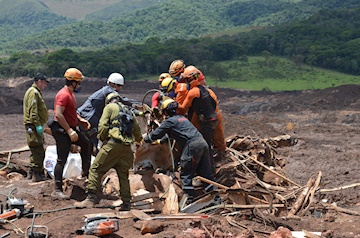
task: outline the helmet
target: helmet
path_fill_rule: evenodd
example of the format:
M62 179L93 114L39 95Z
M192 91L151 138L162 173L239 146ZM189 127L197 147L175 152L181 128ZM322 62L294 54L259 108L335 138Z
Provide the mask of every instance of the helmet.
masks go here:
M166 101L165 99L161 105L161 109L162 111L166 111L171 112L171 111L175 112L175 111L178 107L178 102L174 101L176 100L170 99L166 99Z
M120 95L116 92L111 92L113 93L108 94L105 100L105 104L107 104L113 100L115 98L116 98L120 99Z
M179 59L175 60L171 63L171 64L169 68L169 74L172 76L177 76L184 71L185 65L183 60Z
M200 74L200 72L195 66L189 65L191 66L186 67L184 71L183 76L187 81L192 81L196 79L197 79Z
M160 73L158 80L160 83L166 78L168 78L172 76L168 73L162 73L161 75Z
M107 82L109 85L109 82L119 85L123 86L124 84L124 77L119 73L112 73L108 78Z
M84 77L81 71L76 68L70 68L68 69L67 69L64 75L64 77L68 80L73 81L80 82L82 81Z
M168 77L164 79L161 84L161 88L162 88L164 92L170 92L171 90L175 90L175 86L176 80L170 77Z

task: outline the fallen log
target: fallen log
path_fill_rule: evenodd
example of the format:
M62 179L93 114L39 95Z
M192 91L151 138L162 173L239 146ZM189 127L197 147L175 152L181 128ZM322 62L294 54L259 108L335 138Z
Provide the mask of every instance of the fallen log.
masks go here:
M11 154L14 153L19 153L27 151L31 150L30 149L27 145L16 149L15 149L4 151L0 151L0 159L1 157L5 157L8 156L11 152Z
M270 171L272 173L287 181L292 184L298 186L296 187L301 187L301 186L284 176L275 171L271 169L267 166L260 162L256 159L251 156L247 156L245 157L250 159L259 165ZM245 156L241 154L237 151L233 149L229 148L226 149L242 157Z
M258 204L242 205L230 204L226 204L222 203L222 204L217 205L200 210L194 213L195 214L199 214L204 213L207 211L215 209L223 208L244 209L256 209L254 208L261 209L270 209L270 203L269 205L263 204ZM286 206L283 204L272 204L271 207L276 208L283 208Z
M349 214L352 215L360 216L360 212L359 212L352 210L339 207L329 204L321 203L319 204L327 209L335 210L336 211Z
M320 170L317 178L313 185L310 189L308 194L309 196L309 202L308 202L306 207L304 207L305 203L303 203L303 206L301 208L301 212L299 212L299 215L304 215L305 213L310 207L313 203L314 196L317 189L319 187L322 174L322 173ZM306 197L305 201L307 201L308 197Z
M307 183L304 189L297 199L295 203L293 205L287 216L287 217L291 217L295 216L295 215L302 206L304 202L305 198L307 195L310 189L313 185L314 184L314 180L312 177Z
M320 189L319 191L320 193L327 192L337 191L341 190L355 187L360 186L360 183L354 183L356 184L352 184L343 186L330 189Z

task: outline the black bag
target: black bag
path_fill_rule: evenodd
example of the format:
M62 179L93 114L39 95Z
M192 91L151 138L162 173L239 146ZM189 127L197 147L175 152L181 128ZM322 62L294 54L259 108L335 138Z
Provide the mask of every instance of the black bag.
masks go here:
M129 138L132 134L134 123L134 116L130 108L126 106L119 103L117 103L119 107L119 115L112 120L111 123L111 127L118 127L122 135L129 136ZM114 125L113 121L118 120L119 123L117 123Z

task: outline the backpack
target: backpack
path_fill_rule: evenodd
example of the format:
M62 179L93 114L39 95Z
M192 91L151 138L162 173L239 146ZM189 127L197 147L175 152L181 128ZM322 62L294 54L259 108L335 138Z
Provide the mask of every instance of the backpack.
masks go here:
M134 124L134 116L131 110L126 106L119 103L116 104L119 106L119 115L113 119L112 119L110 124L111 126L111 128L118 127L120 131L121 134L126 136L131 137L132 135L133 128ZM118 120L119 123L112 123L116 120Z

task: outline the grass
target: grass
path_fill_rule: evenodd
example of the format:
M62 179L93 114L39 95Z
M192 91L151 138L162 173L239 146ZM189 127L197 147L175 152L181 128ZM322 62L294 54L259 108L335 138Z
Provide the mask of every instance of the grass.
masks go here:
M224 72L225 76L217 76L213 73L208 74L205 68L198 67L202 70L206 77L207 84L212 86L259 91L265 90L272 91L282 91L311 90L329 88L349 84L360 84L360 76L354 76L320 68L312 67L302 64L299 66L292 62L286 59L277 57L269 57L265 63L265 57L248 57L246 61L243 60L231 61L216 63L214 68L218 72Z

